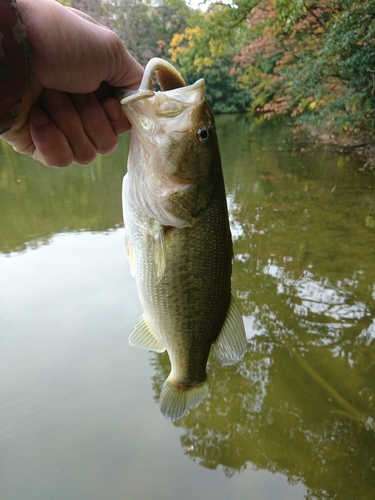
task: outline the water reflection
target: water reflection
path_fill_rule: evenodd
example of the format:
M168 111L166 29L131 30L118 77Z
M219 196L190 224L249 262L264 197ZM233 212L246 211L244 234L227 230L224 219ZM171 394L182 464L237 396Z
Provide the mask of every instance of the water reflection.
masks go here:
M97 462L106 467L115 447L127 466L117 465L116 481L112 483L112 467L100 484L104 496L119 499L123 481L134 488L134 498L157 497L153 481L140 480L139 473L148 458L153 465L153 480L160 481L160 454L172 449L180 431L181 448L163 456L165 468L174 470L179 478L173 492L179 492L189 462L220 471L210 485L214 498L223 498L219 476L231 477L230 488L251 469L267 471L266 482L281 473L291 485L305 485L308 499L372 499L375 488L375 218L374 177L358 172L353 157L328 154L324 149L293 142L288 126L257 122L246 116L219 117L218 124L235 248L233 287L247 326L248 351L241 363L223 369L212 355L208 362L211 396L174 425L176 429L159 414L158 406L151 407L146 395L150 387L144 352L128 347L126 363L120 348L138 315L134 281L118 272L124 265L121 233L112 230L122 225L120 196L127 139L112 157L89 166L56 171L39 166L24 156L9 154L0 141L0 252L11 256L3 261L2 280L15 280L11 287L3 281L0 324L8 377L1 377L9 402L24 398L23 413L7 409L2 414L3 422L14 425L16 437L9 438L7 450L17 448L17 461L25 465L22 456L33 457L35 449L47 450L35 462L40 469L32 480L39 486L48 475L40 464L45 462L68 464L77 452L76 447L82 445L80 466L74 471L73 498L87 498L81 477L98 477ZM156 401L170 368L167 355L151 355L152 385ZM71 426L64 413L75 415L77 382L85 373L92 392L83 385L79 397L86 395L87 408L80 416L82 423ZM32 496L25 493L31 480L23 486L12 460L6 460L8 493L16 483L25 498L52 498L48 493ZM62 437L41 419L49 407L57 410L53 418L77 443L64 448ZM80 440L94 414L96 430L88 446ZM25 447L18 419L23 417L31 429L25 433L34 445ZM29 394L43 395L36 417L27 399ZM110 388L105 400L96 389L102 386L103 369ZM71 484L72 472L55 484L54 492L63 491L63 484ZM89 235L83 232L110 232L113 245L104 237ZM55 377L67 386L63 399L56 388ZM248 498L249 485L245 481L237 498ZM5 346L17 340L11 359ZM40 379L34 375L43 363L47 364ZM37 354L33 358L26 338L30 338ZM40 446L49 428L48 449ZM50 242L37 252L21 252ZM111 429L117 429L110 444L106 437ZM66 345L63 363L60 357L60 344ZM207 476L201 476L202 492L207 486ZM124 413L131 416L126 427ZM48 395L41 389L48 382ZM190 481L183 496L189 496ZM162 444L155 439L162 434ZM291 498L291 488L284 497ZM118 340L110 339L114 331Z
M240 147L236 154L224 145L235 143L230 131L239 129L228 119L223 145L231 220L235 241L234 288L242 311L247 317L248 351L240 365L224 369L210 356L209 370L211 397L174 425L184 428L181 444L186 454L206 468L222 468L227 477L242 471L248 466L284 473L290 483L303 482L308 490L308 498L331 499L351 498L372 499L375 485L375 233L372 222L375 216L374 179L356 172L354 158L329 155L321 149L294 144L283 128L283 136L267 124L248 137L244 132L251 154L251 163ZM156 400L169 369L168 357L153 355L151 362L155 369L153 384ZM247 123L239 130L254 127L254 123Z
M36 247L49 242L54 234L76 231L101 231L110 230L122 225L121 190L122 180L126 167L126 160L129 138L125 136L117 149L110 159L99 157L94 163L84 167L75 165L65 169L55 169L47 168L26 156L14 154L4 142L0 140L0 225L1 229L0 242L0 253L7 253Z

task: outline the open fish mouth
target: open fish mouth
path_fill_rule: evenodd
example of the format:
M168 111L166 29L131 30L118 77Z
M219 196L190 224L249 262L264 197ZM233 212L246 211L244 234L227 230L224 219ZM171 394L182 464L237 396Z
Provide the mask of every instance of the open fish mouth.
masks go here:
M182 103L189 104L189 95L191 95L191 91L206 85L204 80L200 79L192 85L187 86L181 74L168 62L160 58L153 58L147 63L140 86L137 90L124 89L123 97L120 102L124 106L140 100L150 98L155 95L154 84L154 77L155 75L161 92L167 93L172 90L173 98ZM162 116L173 117L174 113L179 114L179 110L168 109ZM179 92L175 92L178 88Z
M195 219L192 215L194 208L187 209L180 204L180 196L196 187L196 179L201 179L201 168L195 176L190 176L189 164L191 155L190 150L194 154L197 142L196 133L202 125L201 121L206 119L204 112L199 115L200 106L205 106L205 81L201 79L187 87L181 74L169 63L159 58L153 58L147 64L139 89L126 91L121 103L125 114L132 125L129 158L131 158L127 179L129 195L137 206L149 217L156 220L164 226L183 227L192 225ZM160 91L153 90L154 76L159 83ZM193 162L193 171L197 166L197 162ZM207 199L204 193L202 199ZM192 197L191 203L195 203Z

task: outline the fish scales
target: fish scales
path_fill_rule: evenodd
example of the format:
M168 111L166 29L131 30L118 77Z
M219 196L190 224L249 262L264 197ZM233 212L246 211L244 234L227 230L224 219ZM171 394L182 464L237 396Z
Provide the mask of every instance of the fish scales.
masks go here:
M123 194L123 205L128 253L132 272L136 279L140 300L144 313L129 340L132 345L160 352L167 350L171 364L171 372L163 386L160 398L161 411L165 417L173 421L181 417L188 408L196 404L208 395L206 366L211 347L223 365L231 364L241 359L246 349L245 332L242 319L231 293L232 243L229 225L224 183L213 115L204 97L204 80L187 88L180 74L168 63L156 57L147 64L140 89L130 93L122 101L125 112L132 124L131 141L127 173L124 179ZM160 93L152 91L152 78L155 73L162 84Z
M202 216L199 224L177 230L169 229L165 233L166 261L165 271L159 282L155 274L155 263L153 257L153 242L151 237L145 239L144 234L150 234L151 220L144 218L143 224L139 224L140 216L134 217L138 223L127 227L133 243L135 272L141 302L146 313L147 319L161 343L167 347L173 345L173 349L168 350L173 365L178 368L178 377L186 386L204 382L206 375L206 364L211 346L219 334L231 299L230 286L231 264L232 255L230 235L223 196L219 193Z

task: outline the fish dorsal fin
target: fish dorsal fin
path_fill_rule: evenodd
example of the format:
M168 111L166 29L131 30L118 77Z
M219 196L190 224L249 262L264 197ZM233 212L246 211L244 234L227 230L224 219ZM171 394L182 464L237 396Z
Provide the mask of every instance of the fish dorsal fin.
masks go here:
M158 282L162 279L165 270L166 264L166 252L165 247L164 228L161 224L158 230L153 239L153 250L154 268L156 277Z
M234 298L232 296L223 327L217 339L213 345L215 355L223 366L234 364L242 358L246 350L246 337L244 325L242 317Z
M174 421L182 417L187 409L197 404L206 397L208 396L209 392L207 381L200 385L186 388L180 388L172 384L168 377L163 386L161 391L159 403L160 403L160 409L164 417L169 420Z
M134 253L134 252L130 239L128 235L126 235L125 242L126 254L128 258L131 276L134 277L135 275Z
M146 319L144 313L138 322L129 338L129 344L133 346L146 349L157 352L164 352L165 348L159 341L156 337Z

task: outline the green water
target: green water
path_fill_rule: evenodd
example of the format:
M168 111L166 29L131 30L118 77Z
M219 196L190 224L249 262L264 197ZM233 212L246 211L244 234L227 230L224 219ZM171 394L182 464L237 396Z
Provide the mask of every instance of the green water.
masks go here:
M363 163L352 157L327 152L324 148L294 142L288 126L281 123L255 122L249 115L221 117L217 119L234 243L233 289L244 317L249 347L243 361L225 369L211 356L209 362L210 396L173 425L162 417L157 405L161 386L169 371L168 357L130 347L126 340L141 313L134 282L125 257L121 207L121 185L128 145L126 136L113 156L100 158L88 167L75 166L62 170L44 167L0 144L0 491L2 500L73 500L213 499L217 500L374 499L375 484L375 177L358 170Z

